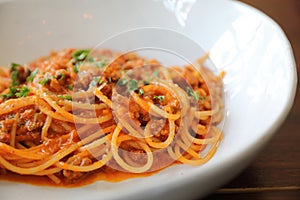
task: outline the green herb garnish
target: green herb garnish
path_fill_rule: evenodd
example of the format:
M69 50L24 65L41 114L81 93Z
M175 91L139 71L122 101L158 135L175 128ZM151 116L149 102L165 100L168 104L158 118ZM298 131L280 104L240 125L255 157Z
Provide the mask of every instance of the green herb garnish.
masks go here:
M8 98L8 99L13 97L15 96L19 98L20 97L27 97L29 95L30 91L30 89L25 86L24 86L21 88L14 87L10 86L9 89L9 93L1 95L4 98Z
M10 86L9 87L9 92L6 94L4 94L0 95L4 98L13 98L15 96L19 98L20 97L26 97L30 93L30 89L25 86L24 86L21 88L16 87L20 84L18 80L18 74L19 72L17 68L22 65L14 63L13 63L11 65L11 77L12 81Z
M135 79L131 79L128 84L128 87L130 91L134 91L138 89L138 81Z
M100 68L102 68L108 65L108 61L104 58L100 61L98 61L93 63L95 67Z
M94 77L92 82L91 83L92 86L97 86L98 84L102 84L103 83L103 79L102 79L99 77Z
M25 125L25 122L22 122L17 125L20 127L21 127Z
M78 50L72 54L73 62L75 62L75 63L79 61L82 61L86 59L90 53L90 50L86 49L88 50Z
M63 99L67 100L72 101L72 97L69 95L60 95L58 97L61 99Z
M18 70L16 68L22 65L18 64L19 63L11 63L11 70L13 71Z
M149 85L150 83L146 80L142 80L143 84L145 85Z
M60 77L59 80L63 80L65 78L65 74L61 73L58 75Z
M73 90L74 89L73 86L69 85L65 86L70 90Z
M24 86L21 88L16 90L18 91L15 93L16 97L19 97L17 98L22 97L27 97L29 95L30 91L30 89L28 87Z
M92 82L91 83L92 86L97 86L98 83L100 79L100 77L94 77Z
M84 61L86 59L90 60L88 56L89 56L90 52L90 50L86 49L88 50L78 50L72 54L72 59L73 57L72 61L75 65L74 66L74 72L77 73L79 72L79 67L83 62L81 61Z
M10 114L12 115L8 115L7 118L9 119L13 119L14 118L16 114Z
M156 96L158 95L154 95L153 97L153 101L154 100L158 99L161 104L164 100L165 98L165 96L161 95Z
M43 85L47 84L50 80L50 79L51 78L47 77L45 78L39 82L39 83Z
M104 81L103 79L100 79L98 83L101 85Z
M79 62L75 64L73 68L75 73L78 73L79 71L79 67L82 63L83 62Z
M38 73L38 69L35 69L35 70L30 73L30 74L26 79L27 82L32 82L37 74Z
M188 95L194 97L196 101L199 101L200 97L200 96L199 92L195 92L194 90L189 87L187 87L186 90Z
M8 99L13 97L17 91L17 88L16 88L12 86L10 86L9 89L9 93L0 95L4 98L8 98Z
M19 85L19 81L17 80L19 71L18 71L17 67L22 66L19 64L15 63L11 63L11 77L12 81L11 86L15 86Z
M119 79L118 84L118 85L123 86L127 85L128 81L128 79Z
M94 58L93 58L89 56L87 56L86 60L89 62L94 62L95 61Z
M139 94L141 97L144 93L144 90L143 89L139 89Z

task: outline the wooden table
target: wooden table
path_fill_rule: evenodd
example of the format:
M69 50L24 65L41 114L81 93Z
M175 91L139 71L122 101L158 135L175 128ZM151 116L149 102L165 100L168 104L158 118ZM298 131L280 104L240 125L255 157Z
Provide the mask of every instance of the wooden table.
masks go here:
M222 200L233 199L237 199L290 200L300 200L300 88L298 83L296 98L292 109L285 122L277 132L275 136L264 150L248 168L232 181L205 199L206 200L218 199ZM251 5L264 12L276 21L284 30L292 45L297 65L298 77L300 77L300 0L241 0Z

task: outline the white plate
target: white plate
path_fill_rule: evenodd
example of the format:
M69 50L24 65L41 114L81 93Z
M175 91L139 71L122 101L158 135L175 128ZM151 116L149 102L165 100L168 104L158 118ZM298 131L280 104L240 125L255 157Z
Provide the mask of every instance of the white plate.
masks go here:
M202 46L205 51L210 51L211 59L219 70L226 70L224 81L226 95L225 99L227 113L224 131L224 138L215 156L205 165L198 167L193 167L182 165L173 166L150 177L128 180L116 183L110 183L101 181L84 187L71 189L34 186L15 182L0 181L0 192L2 200L11 199L40 199L72 200L107 199L153 199L157 198L182 199L202 197L231 179L247 166L269 140L288 114L294 98L297 79L294 60L290 44L280 27L264 14L240 2L224 0L175 1L147 0L108 1L90 0L76 0L49 1L19 1L0 4L0 65L7 65L11 62L26 62L45 54L52 50L68 47L94 46L109 37L123 31L141 27L161 27L171 29L184 34ZM174 41L175 46L180 41ZM154 41L155 38L147 38Z

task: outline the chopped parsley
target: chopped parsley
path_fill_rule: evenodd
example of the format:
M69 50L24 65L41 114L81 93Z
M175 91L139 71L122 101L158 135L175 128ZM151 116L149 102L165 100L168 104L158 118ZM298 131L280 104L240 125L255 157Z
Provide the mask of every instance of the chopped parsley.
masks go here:
M30 89L28 87L24 86L21 88L19 88L11 86L9 88L9 93L1 95L4 98L13 98L15 96L19 98L22 97L27 97L29 95L30 91Z
M39 82L39 83L43 85L47 84L50 80L50 78L49 77L45 77L44 79Z
M11 77L12 81L10 86L9 87L9 92L6 94L2 94L1 97L9 99L9 98L18 97L25 97L29 95L30 91L30 89L25 86L24 86L21 88L18 87L19 83L20 84L18 80L18 74L19 72L18 67L22 66L20 64L12 63L11 64Z
M102 80L101 78L98 82L100 85L104 82L103 78Z
M89 55L90 54L90 50L86 49L87 50L78 50L72 54L73 62L76 63L76 62L85 60Z
M135 79L131 79L128 84L128 88L130 91L134 91L138 89L138 81Z
M95 61L94 58L93 58L89 56L87 56L86 60L89 62L94 62Z
M78 50L72 54L72 62L75 64L73 70L74 68L74 72L77 73L79 72L79 67L83 62L86 58L89 61L93 60L90 56L89 58L90 50L88 49L81 49L83 50Z
M141 97L144 93L144 90L142 89L143 88L139 89L139 94Z
M200 96L199 92L195 92L194 90L189 87L187 87L186 90L188 95L194 97L196 101L199 101L200 97Z
M74 89L73 86L69 85L65 86L70 90L73 90Z
M38 72L38 69L35 69L35 70L30 73L30 74L26 79L27 82L33 82L34 79Z
M4 98L10 98L14 97L16 92L17 92L17 88L12 86L9 87L9 92L6 94L4 94L0 95Z
M100 61L98 61L93 63L95 67L100 68L102 68L108 65L108 62L106 58L104 58Z
M18 91L15 93L16 97L19 97L17 98L22 97L27 97L29 95L30 91L30 89L28 87L24 86L21 88L16 90Z
M65 78L65 74L61 73L58 75L59 79L59 80L63 80Z
M149 85L150 83L146 80L144 80L142 81L144 85Z
M118 85L123 86L127 85L128 81L128 79L119 79L118 84Z
M21 122L17 125L20 127L24 126L25 124L25 122Z
M97 86L98 84L102 84L103 83L103 79L102 79L99 77L94 77L92 82L91 83L92 86Z
M158 95L154 95L152 99L155 100L159 100L160 104L161 103L164 101L165 97L166 96L160 95L156 96Z
M91 83L92 86L97 86L98 83L100 79L99 77L94 77L92 82Z
M72 97L69 95L60 95L58 97L61 99L63 99L67 100L72 101Z
M13 119L14 118L16 114L10 114L12 115L8 115L7 118L9 119Z
M19 71L18 70L17 68L22 65L14 63L11 63L11 77L12 81L11 86L15 86L19 85L19 81L17 80Z
M22 66L20 64L16 63L11 63L11 69L12 71L16 70L17 67Z
M75 64L73 68L75 73L78 73L79 71L79 67L82 63L83 62L79 62Z
M139 89L138 85L138 81L135 79L130 79L132 80L126 79L119 79L117 83L117 85L122 86L126 86L127 88L126 92L131 91L133 91L140 90L138 91L140 95L143 95L144 93L143 89Z

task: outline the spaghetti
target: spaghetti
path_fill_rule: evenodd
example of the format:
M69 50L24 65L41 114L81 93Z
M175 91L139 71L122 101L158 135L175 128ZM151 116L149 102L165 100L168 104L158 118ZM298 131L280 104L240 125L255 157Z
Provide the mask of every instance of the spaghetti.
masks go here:
M199 165L205 163L213 156L222 137L222 133L217 127L223 118L222 87L222 75L216 76L202 65L206 57L199 59L196 69L192 66L164 68L157 60L147 60L132 53L122 54L117 54L108 50L92 52L89 50L64 49L41 58L27 65L12 64L10 69L4 67L0 69L0 178L12 173L21 175L46 176L55 184L64 185L79 182L90 174L99 173L113 173L118 170L127 173L146 173L159 170L168 166L175 162L193 165Z

